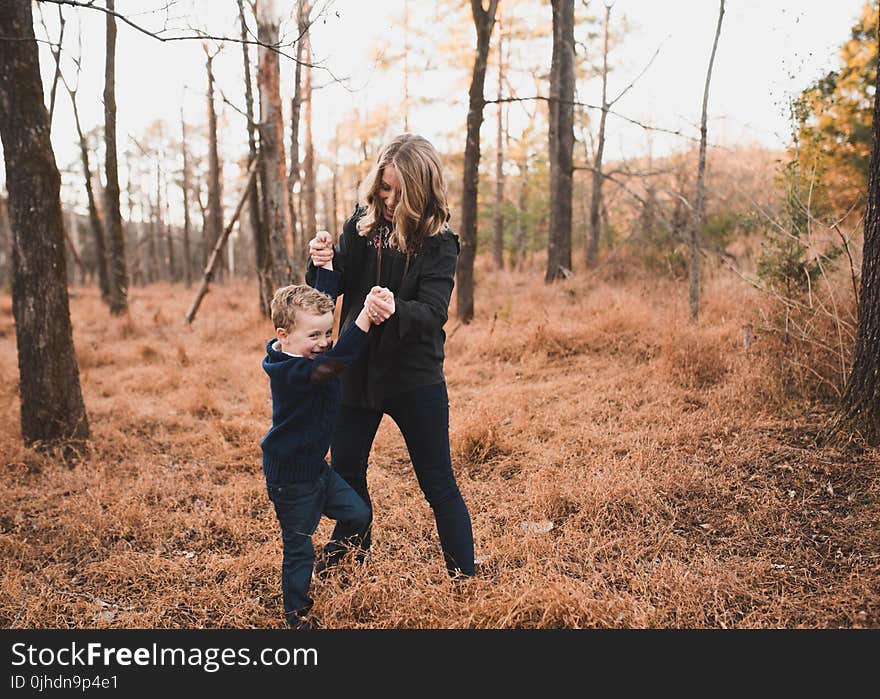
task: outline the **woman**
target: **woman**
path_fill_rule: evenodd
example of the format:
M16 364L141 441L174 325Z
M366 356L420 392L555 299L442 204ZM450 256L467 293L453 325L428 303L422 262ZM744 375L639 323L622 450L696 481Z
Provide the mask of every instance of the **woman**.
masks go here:
M353 322L366 301L369 314L382 323L371 330L367 350L343 374L342 405L331 447L331 465L358 493L372 510L366 479L370 449L384 413L395 421L405 440L420 487L433 511L447 569L452 576L475 574L471 519L452 472L448 430L448 400L443 370L446 321L459 248L458 238L448 228L449 211L439 155L423 136L403 134L383 148L365 184L364 202L346 222L335 249L327 233L318 234L310 243L310 259L306 279L309 284L315 283L315 267L330 262L339 276L339 291L343 294L341 330ZM351 531L337 523L319 569L335 564L350 544L367 550L371 543L370 533ZM388 289L392 294L368 294L374 285Z

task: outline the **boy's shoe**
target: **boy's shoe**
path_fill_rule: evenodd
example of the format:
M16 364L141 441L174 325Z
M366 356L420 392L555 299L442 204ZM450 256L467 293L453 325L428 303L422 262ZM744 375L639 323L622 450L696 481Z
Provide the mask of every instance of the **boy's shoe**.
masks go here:
M302 631L314 630L320 628L320 626L316 620L312 617L297 617L293 620L290 625L291 630Z

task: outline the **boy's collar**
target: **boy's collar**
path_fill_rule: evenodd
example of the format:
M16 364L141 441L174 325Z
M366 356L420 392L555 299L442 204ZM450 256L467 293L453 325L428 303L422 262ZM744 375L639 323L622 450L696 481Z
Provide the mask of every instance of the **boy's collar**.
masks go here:
M275 351L286 355L292 357L302 358L304 355L293 354L285 351L281 349L280 341L276 340L271 344L271 349Z

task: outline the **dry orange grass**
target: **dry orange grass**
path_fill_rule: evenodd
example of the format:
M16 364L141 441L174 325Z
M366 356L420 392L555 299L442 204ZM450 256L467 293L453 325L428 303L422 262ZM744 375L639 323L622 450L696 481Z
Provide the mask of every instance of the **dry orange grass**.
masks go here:
M338 575L314 584L315 613L326 627L397 628L475 627L880 627L880 466L877 453L814 447L813 438L823 416L815 404L791 402L779 377L776 348L759 335L749 349L742 346L742 331L760 300L736 281L720 275L708 284L699 327L690 325L684 287L656 281L607 282L582 276L548 288L533 274L478 272L478 317L465 327L450 319L447 362L454 466L473 520L479 566L478 578L453 587L443 570L433 519L412 472L402 439L390 419L383 422L373 451L370 482L376 516L373 553L366 565L352 568L346 588ZM20 445L15 341L9 296L0 297L0 471L6 495L0 508L0 625L21 628L283 627L279 583L280 539L263 483L258 443L270 420L269 388L259 366L270 324L257 315L254 288L236 282L210 292L192 329L181 323L192 293L163 284L132 291L130 318L112 319L92 289L76 290L72 303L75 340L92 431L91 448L76 467ZM315 538L321 545L332 525L324 519Z

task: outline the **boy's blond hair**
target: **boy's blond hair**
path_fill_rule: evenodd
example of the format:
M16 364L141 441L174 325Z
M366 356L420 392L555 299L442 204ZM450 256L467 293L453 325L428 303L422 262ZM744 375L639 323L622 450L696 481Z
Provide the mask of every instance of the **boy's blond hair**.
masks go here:
M290 285L277 289L270 304L271 316L274 327L283 329L289 332L295 325L297 311L304 311L320 315L334 311L334 302L330 296L306 285Z

